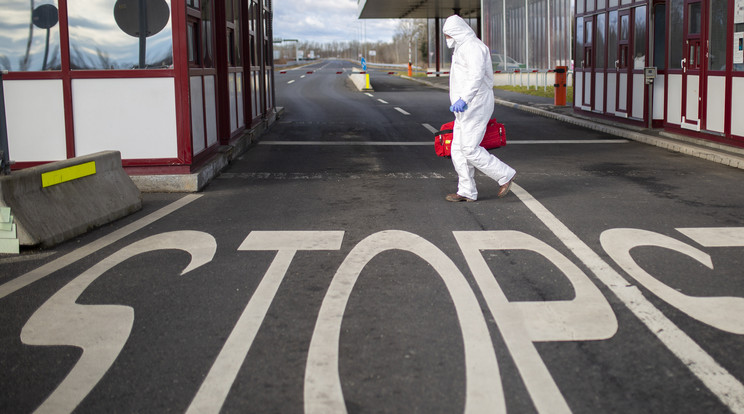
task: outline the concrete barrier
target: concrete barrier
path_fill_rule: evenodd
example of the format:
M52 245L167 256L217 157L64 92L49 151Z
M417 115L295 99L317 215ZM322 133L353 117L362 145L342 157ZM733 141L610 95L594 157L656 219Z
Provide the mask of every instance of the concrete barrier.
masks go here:
M95 228L137 211L142 207L141 193L122 168L120 152L116 151L106 151L16 171L9 175L0 177L0 206L10 207L16 223L18 238L21 245L50 247Z
M349 76L350 79L357 88L358 90L363 91L374 91L372 86L369 83L369 76L367 72L362 72L357 68L353 68L353 72Z

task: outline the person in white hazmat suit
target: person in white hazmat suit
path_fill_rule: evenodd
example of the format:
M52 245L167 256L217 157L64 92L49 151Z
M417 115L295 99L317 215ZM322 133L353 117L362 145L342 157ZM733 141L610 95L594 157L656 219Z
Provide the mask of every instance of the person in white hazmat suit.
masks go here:
M455 113L455 120L451 150L451 158L458 177L458 192L446 196L446 200L454 202L465 201L476 201L478 196L474 175L476 168L501 185L497 196L502 197L507 194L516 175L516 171L479 145L484 137L486 127L494 108L493 73L490 50L476 35L470 26L459 16L453 15L446 19L443 29L448 47L454 48L450 73L449 92L451 105L450 110Z

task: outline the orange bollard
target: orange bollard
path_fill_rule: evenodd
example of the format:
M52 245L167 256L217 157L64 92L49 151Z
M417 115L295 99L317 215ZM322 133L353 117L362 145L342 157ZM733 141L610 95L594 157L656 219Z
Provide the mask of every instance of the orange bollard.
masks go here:
M410 61L408 64L408 76L411 77L412 75L412 65Z
M555 70L554 97L554 105L559 106L566 106L567 84L567 76L568 66L557 66Z

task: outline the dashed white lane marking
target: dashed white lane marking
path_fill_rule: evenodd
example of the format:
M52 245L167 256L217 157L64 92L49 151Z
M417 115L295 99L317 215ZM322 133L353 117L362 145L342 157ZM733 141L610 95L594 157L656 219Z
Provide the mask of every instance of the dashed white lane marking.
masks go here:
M29 272L0 286L0 299L26 286L47 276L52 273L77 261L125 237L184 206L201 197L201 195L188 195L144 217L85 246L75 250L70 253Z
M422 126L428 130L429 132L434 133L438 132L439 130L435 128L434 127L427 123L423 123Z
M710 391L714 394L735 413L744 413L744 385L719 364L692 339L669 319L648 300L638 288L630 283L618 273L564 224L539 202L517 184L512 184L512 190L519 198L596 276L601 282L605 284L648 329L707 386Z
M297 80L291 80L287 82L287 84L291 84L295 82Z
M374 95L370 94L372 93L367 92L364 94L370 97L374 97Z
M377 101L379 101L379 102L384 104L388 104L388 102L382 99L379 99L378 97Z
M409 115L411 114L402 109L398 107L395 107L395 111L396 110L404 115Z

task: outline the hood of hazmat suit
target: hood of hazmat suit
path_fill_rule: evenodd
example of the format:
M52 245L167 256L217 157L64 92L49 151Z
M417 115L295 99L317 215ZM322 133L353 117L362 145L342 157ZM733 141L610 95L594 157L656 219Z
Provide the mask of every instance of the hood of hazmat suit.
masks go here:
M478 101L487 100L493 101L493 71L490 53L488 48L476 35L472 28L460 16L454 15L447 18L443 26L443 33L453 38L455 43L450 74L450 100L452 105L460 98L468 104L468 110L477 109Z

